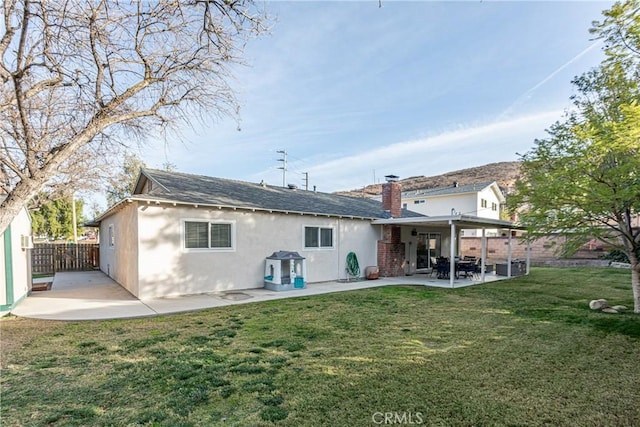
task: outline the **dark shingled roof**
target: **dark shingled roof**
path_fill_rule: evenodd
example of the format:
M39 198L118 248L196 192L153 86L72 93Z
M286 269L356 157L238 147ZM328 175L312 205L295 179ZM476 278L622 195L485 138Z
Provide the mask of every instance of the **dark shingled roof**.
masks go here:
M451 186L417 190L407 191L402 193L402 198L425 196L425 197L434 196L438 196L450 194L457 194L480 191L492 184L493 181L489 182L470 184L455 186Z
M255 209L340 216L380 219L390 218L389 212L383 211L381 202L375 200L272 186L227 179L150 169L143 169L139 178L134 193L135 198L148 198L152 200L231 207L247 209ZM142 194L141 190L146 179L151 180L154 184L150 192ZM423 217L423 215L403 209L401 217Z

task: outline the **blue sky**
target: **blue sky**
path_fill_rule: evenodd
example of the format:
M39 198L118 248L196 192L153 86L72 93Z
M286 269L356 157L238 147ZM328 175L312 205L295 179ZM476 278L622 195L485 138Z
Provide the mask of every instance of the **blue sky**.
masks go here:
M571 106L572 78L597 65L602 58L601 46L587 33L593 20L602 19L601 11L608 8L612 2L524 2L514 1L436 2L428 1L412 2L383 0L381 9L377 1L328 1L266 2L266 9L278 18L269 35L249 42L244 55L249 65L237 70L234 85L241 104L241 131L231 118L204 125L196 122L182 130L182 140L153 140L139 153L149 166L156 167L169 160L182 172L282 185L278 150L288 151L287 182L303 187L304 172L308 172L310 186L325 192L354 189L382 180L385 174L395 174L403 178L418 175L428 176L498 161L511 161L533 147L535 138L545 137L545 130Z

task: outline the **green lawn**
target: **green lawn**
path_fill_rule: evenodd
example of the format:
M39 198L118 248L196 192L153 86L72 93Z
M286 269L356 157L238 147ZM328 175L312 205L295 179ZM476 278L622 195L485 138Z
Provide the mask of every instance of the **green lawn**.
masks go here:
M228 307L186 314L141 319L63 323L12 318L0 319L2 331L2 426L73 425L191 426L211 425L356 426L379 425L390 412L390 421L439 426L640 426L640 316L629 313L615 315L589 311L588 301L603 298L632 307L629 271L610 269L538 269L528 277L464 289L433 289L420 286L389 287Z

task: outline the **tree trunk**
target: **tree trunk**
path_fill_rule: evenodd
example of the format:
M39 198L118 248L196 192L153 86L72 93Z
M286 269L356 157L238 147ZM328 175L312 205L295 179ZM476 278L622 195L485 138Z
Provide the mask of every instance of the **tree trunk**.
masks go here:
M638 271L640 266L636 264L636 268L632 268L632 286L634 301L634 312L640 314L640 271Z
M12 203L8 199L0 204L0 234L1 236L11 223L14 218L18 215L22 206L16 203Z
M14 189L2 203L0 203L0 234L4 233L13 220L24 206L34 197L35 197L44 182L39 182L34 179L27 179L29 180L19 182Z
M632 289L633 293L634 307L634 312L640 314L640 264L637 256L635 251L630 251L629 257L631 265Z

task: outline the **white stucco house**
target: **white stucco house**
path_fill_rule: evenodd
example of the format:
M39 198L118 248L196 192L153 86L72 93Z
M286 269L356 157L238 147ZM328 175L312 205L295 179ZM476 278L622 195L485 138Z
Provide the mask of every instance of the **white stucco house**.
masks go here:
M470 215L476 216L481 218L500 219L501 210L506 200L498 184L494 181L490 182L462 185L454 182L451 186L409 191L404 191L401 196L403 208L429 216L439 216L455 214ZM481 236L481 229L466 229L460 234L465 237ZM488 229L484 231L487 236L496 236L500 233L498 229Z
M12 309L26 297L31 289L31 253L32 241L31 218L26 208L22 208L6 230L0 236L0 312L6 312ZM7 197L0 194L0 198Z
M347 279L346 260L349 253L354 252L364 273L364 266L378 266L382 277L403 275L419 268L417 244L419 234L438 235L441 253L455 253L460 229L467 227L509 227L511 223L498 220L485 220L470 216L429 217L400 207L401 185L393 180L384 185L384 198L380 201L196 175L145 169L140 174L132 196L117 203L94 221L100 228L100 269L138 298L147 298L264 287L266 258L278 251L298 252L306 261L306 278L308 283Z

